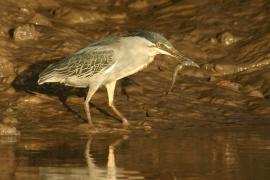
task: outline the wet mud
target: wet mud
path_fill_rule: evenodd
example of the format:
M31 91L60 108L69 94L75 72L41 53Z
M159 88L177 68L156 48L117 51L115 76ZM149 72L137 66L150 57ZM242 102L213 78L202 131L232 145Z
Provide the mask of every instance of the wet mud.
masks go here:
M125 1L121 0L92 1L24 0L8 0L0 2L0 158L0 179L6 180L15 179L166 179L269 179L270 173L269 137L270 119L270 75L269 63L270 59L269 2L265 0L230 0L226 1L218 0L164 0L160 1L148 0ZM85 120L83 105L86 89L78 89L55 84L37 85L38 74L49 64L60 60L91 42L106 36L121 34L136 30L147 30L159 32L169 39L176 48L199 64L200 68L184 68L179 71L175 83L171 86L172 77L178 61L166 56L157 56L155 61L148 67L142 71L118 82L116 91L115 104L122 113L130 120L131 126L124 129L108 106L106 90L102 88L95 94L90 104L92 117L96 128L90 130ZM171 88L171 93L165 93Z

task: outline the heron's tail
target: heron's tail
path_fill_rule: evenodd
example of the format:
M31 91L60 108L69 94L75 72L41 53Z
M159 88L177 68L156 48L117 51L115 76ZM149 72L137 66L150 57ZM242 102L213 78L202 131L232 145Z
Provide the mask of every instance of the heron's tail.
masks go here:
M38 85L41 85L45 83L46 81L46 79L42 77L39 77L38 81Z
M57 67L57 63L55 63L48 66L48 67L39 74L38 84L41 85L48 82L62 82L60 81L64 78L60 78L59 74L56 72L55 68Z
M41 85L45 83L52 82L61 82L61 80L57 75L51 74L47 74L49 75L42 76L40 75L38 80L38 84Z

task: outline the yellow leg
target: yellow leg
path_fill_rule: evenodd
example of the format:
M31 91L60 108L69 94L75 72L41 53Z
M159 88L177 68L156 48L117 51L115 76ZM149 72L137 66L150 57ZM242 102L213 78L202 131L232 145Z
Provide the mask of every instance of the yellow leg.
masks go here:
M91 119L91 117L89 103L92 97L97 90L98 89L98 85L97 87L89 87L89 88L86 99L84 103L84 107L88 122L89 126L92 127L93 127L93 123Z
M116 82L115 80L114 82L112 82L108 84L106 84L106 87L108 95L109 105L115 114L121 119L122 123L124 126L128 126L129 124L128 120L121 114L123 113L120 113L114 105L113 101L114 97L114 94Z

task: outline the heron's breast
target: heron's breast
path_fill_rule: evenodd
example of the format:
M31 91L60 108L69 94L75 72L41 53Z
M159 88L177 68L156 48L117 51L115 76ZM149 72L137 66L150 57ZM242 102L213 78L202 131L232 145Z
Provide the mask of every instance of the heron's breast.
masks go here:
M108 71L110 81L111 80L116 80L121 79L128 76L136 73L141 70L145 68L153 61L154 57L144 57L146 58L136 59L132 58L121 60L123 61L118 61L110 71Z

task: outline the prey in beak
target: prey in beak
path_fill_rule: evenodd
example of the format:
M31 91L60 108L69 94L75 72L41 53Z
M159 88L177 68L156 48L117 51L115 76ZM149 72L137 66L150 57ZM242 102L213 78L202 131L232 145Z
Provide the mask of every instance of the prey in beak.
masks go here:
M172 91L173 88L176 81L177 73L185 67L190 66L198 68L200 68L200 66L191 59L183 54L181 53L173 47L170 48L165 46L164 44L158 44L157 47L167 53L163 53L173 57L174 57L180 62L176 67L174 70L174 72L172 78L172 82L168 92L167 93L167 94Z

